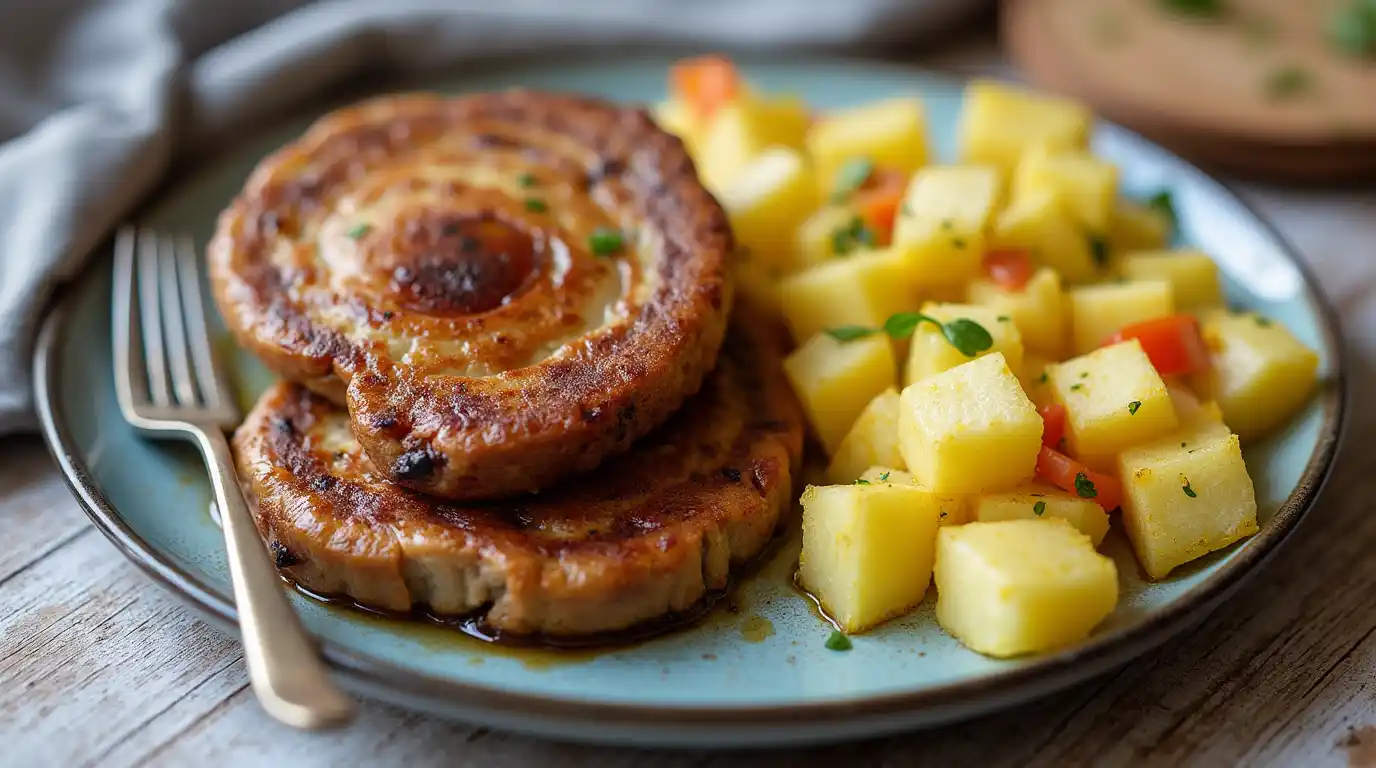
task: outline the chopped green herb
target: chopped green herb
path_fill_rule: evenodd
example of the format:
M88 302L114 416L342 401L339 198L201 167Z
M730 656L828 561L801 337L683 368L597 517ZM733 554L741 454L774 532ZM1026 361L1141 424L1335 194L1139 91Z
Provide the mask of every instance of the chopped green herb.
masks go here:
M965 248L966 244L964 240L960 238L953 238L951 242L952 242L952 246L958 250L961 250Z
M1182 476L1182 489L1185 495L1190 498L1196 498L1197 494L1192 487L1188 479Z
M954 222L950 219L944 219L940 221L940 226L942 230L949 231L954 228Z
M608 256L618 253L624 248L625 238L622 231L608 227L597 227L589 237L589 245L594 254L600 256Z
M536 185L537 181L534 175L528 172L526 172L519 175L517 180L519 185L524 188L532 187Z
M1087 379L1089 377L1089 373L1087 372L1082 372L1079 374L1079 378L1083 380L1083 379Z
M1001 315L996 318L998 322L1011 322L1011 317L1007 315Z
M843 203L866 183L874 171L874 163L866 158L853 158L845 163L836 173L835 184L831 198L833 203Z
M1089 237L1089 242L1092 258L1097 266L1102 267L1107 265L1109 257L1109 249L1107 239L1101 236L1093 235Z
M1039 377L1039 383L1046 383L1048 380L1048 375L1044 370Z
M1269 327L1274 324L1271 319L1258 315L1253 317L1257 325L1261 327Z
M1046 503L1043 501L1037 501L1033 506L1033 510L1035 515L1040 516L1044 514L1046 507Z
M1085 473L1081 472L1076 475L1074 479L1074 484L1077 495L1082 498L1097 498L1097 491L1093 483Z
M1075 383L1069 387L1070 391L1078 391L1083 388L1083 384Z
M1187 443L1182 441L1180 445L1180 446L1182 449L1186 448Z
M848 651L852 649L852 644L848 637L842 632L834 630L825 642L825 646L828 650L837 651Z
M885 470L879 477L879 482L887 482L889 478L891 473Z
M1130 415L1135 415L1141 406L1143 404L1139 401L1133 401L1128 404L1128 411Z
M548 210L548 206L543 200L536 198L527 198L524 202L524 206L526 210L535 213L542 213Z
M1360 57L1376 57L1376 3L1371 0L1351 0L1347 4L1336 9L1329 18L1327 26L1327 33L1330 40L1338 49L1347 54Z
M939 515L939 519L944 519L948 516L948 512L944 510L942 510Z
M1225 4L1220 0L1158 0L1158 4L1166 11L1185 16L1203 19L1213 19L1222 16L1226 10Z
M836 255L845 255L859 247L872 247L876 241L873 231L868 228L860 217L855 216L845 225L832 232L831 237L832 252Z
M358 240L365 236L371 231L372 227L369 223L360 223L355 225L346 232L347 236L354 240Z
M1170 190L1161 190L1151 196L1148 201L1148 207L1162 215L1166 218L1173 231L1178 227L1178 220L1173 201L1173 196Z
M854 481L854 484L859 485L871 485L871 481L863 479L858 479Z
M825 329L824 331L827 335L840 342L847 342L867 337L873 335L878 332L876 329L864 326L857 326L853 325Z
M1292 65L1274 71L1267 76L1264 83L1265 90L1272 99L1285 99L1298 95L1307 90L1312 84L1312 79L1308 71Z

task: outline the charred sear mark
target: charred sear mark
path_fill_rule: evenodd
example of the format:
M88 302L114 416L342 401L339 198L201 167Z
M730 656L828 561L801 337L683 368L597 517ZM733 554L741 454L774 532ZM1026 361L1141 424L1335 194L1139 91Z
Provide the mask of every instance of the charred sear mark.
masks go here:
M600 407L592 407L594 408L583 409L580 415L584 423L593 424L601 420L604 414Z
M617 441L624 441L633 429L637 411L635 403L630 403L619 410L617 414Z
M740 482L742 478L742 474L740 470L732 467L726 467L721 469L721 474L729 481L733 483Z
M270 553L272 554L275 566L280 569L290 567L300 563L302 559L295 555L283 544L279 541L274 540L269 545Z
M396 459L392 467L392 473L397 479L414 482L422 481L428 479L437 468L437 464L433 456L427 451L422 448L404 453Z
M618 158L603 157L598 164L587 171L586 182L588 187L596 186L610 178L622 175L626 169L625 162Z

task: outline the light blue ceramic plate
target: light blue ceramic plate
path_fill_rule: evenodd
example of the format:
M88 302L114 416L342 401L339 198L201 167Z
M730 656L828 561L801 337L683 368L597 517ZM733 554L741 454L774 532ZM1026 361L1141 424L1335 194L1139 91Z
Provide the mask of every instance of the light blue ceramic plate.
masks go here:
M1161 642L1226 595L1295 529L1329 471L1343 421L1340 344L1331 313L1287 245L1225 188L1167 153L1120 129L1103 126L1096 147L1122 167L1125 193L1144 196L1166 186L1175 193L1185 239L1220 258L1231 302L1275 317L1321 353L1325 387L1280 434L1245 451L1258 494L1262 531L1249 540L1179 571L1162 584L1144 583L1123 539L1115 533L1104 546L1119 562L1123 594L1121 606L1085 644L1054 655L998 662L967 651L937 628L930 601L909 616L856 639L849 654L823 648L830 629L788 585L797 544L783 549L739 590L738 611L719 610L698 626L628 648L593 654L513 653L485 646L455 633L394 623L298 598L295 604L344 681L361 693L491 726L601 742L708 745L779 744L841 739L942 722L1013 704L1099 673ZM197 457L179 446L144 442L120 419L111 382L108 257L103 257L66 292L43 337L36 362L46 438L95 522L136 562L181 597L227 626L235 619L220 536L208 513L209 491ZM821 107L838 107L902 93L919 94L927 104L933 141L941 157L952 158L960 84L907 69L870 64L812 61L747 65L747 76L764 89L794 91ZM519 85L590 92L630 102L661 98L666 60L522 65L416 85L459 92ZM149 205L140 221L159 229L191 232L204 244L216 216L261 156L301 131L306 118L265 133L198 171ZM246 396L255 395L267 378L250 357L234 352Z

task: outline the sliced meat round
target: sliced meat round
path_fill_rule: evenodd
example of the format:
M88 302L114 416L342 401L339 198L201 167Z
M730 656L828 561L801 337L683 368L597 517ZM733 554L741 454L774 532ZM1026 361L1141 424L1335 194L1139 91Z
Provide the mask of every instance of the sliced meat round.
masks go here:
M279 373L348 408L353 431L379 473L405 486L449 499L482 499L541 488L595 466L666 420L698 387L718 354L732 297L726 259L733 244L725 214L700 184L682 142L657 128L643 110L622 108L589 98L512 91L453 98L424 95L384 97L323 117L298 140L263 161L221 218L208 253L216 301L236 339Z

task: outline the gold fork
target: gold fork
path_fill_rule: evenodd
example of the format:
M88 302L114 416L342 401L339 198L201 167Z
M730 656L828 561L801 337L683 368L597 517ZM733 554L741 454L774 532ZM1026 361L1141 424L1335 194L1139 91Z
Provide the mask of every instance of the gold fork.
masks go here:
M313 729L342 724L353 716L353 702L336 687L290 605L238 485L225 431L237 426L241 417L208 336L202 304L197 254L191 241L125 226L116 236L113 296L113 343L117 393L123 415L132 426L151 437L188 439L201 449L213 485L225 540L246 663L253 689L267 713L295 728Z

